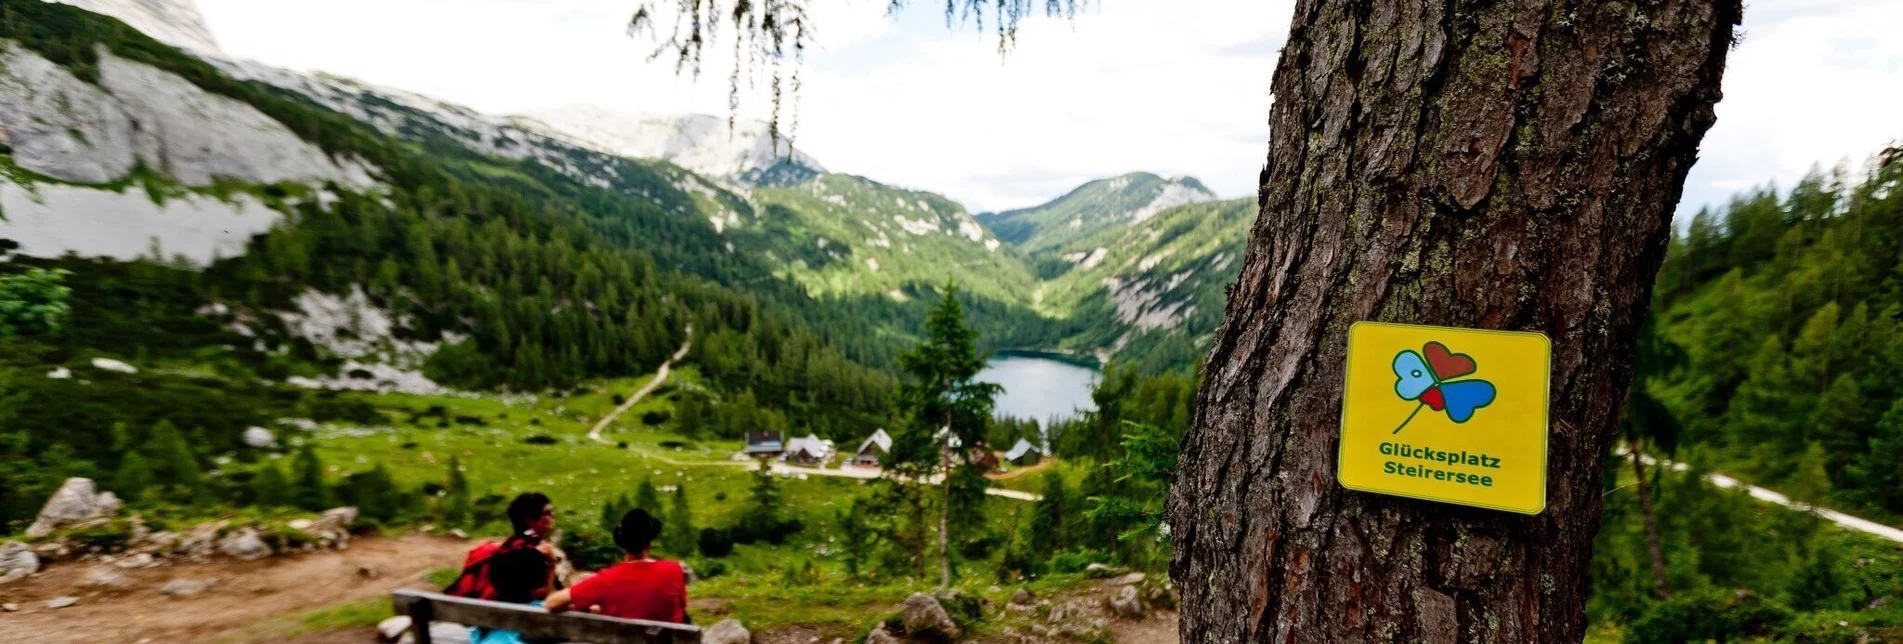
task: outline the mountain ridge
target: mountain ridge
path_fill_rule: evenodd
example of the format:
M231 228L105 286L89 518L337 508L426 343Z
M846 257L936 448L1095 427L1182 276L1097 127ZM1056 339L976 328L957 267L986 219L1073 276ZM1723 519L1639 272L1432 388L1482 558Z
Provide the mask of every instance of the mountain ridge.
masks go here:
M1028 254L1034 255L1121 225L1140 223L1168 208L1186 204L1217 200L1218 196L1197 179L1186 176L1167 178L1148 172L1131 172L1119 176L1089 181L1056 198L1035 206L978 215L978 220L994 230L1001 239Z

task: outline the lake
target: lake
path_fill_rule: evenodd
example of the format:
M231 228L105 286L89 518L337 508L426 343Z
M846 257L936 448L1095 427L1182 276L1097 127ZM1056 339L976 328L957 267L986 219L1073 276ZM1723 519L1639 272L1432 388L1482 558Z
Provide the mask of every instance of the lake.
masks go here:
M1006 352L993 355L985 369L977 375L976 380L1000 384L1005 389L996 402L996 412L1044 422L1054 417L1070 416L1081 410L1094 410L1090 396L1090 387L1098 380L1099 372L1093 368L1036 354L1013 352Z

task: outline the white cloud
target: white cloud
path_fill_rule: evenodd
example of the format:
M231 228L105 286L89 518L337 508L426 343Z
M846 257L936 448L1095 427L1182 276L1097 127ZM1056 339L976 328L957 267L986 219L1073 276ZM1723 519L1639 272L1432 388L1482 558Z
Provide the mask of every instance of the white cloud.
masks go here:
M1679 213L1688 215L1704 205L1723 205L1735 193L1772 182L1786 190L1815 165L1827 168L1847 159L1854 172L1887 143L1903 138L1903 120L1895 117L1903 107L1903 39L1894 38L1895 27L1903 24L1903 3L1887 0L1842 0L1834 3L1805 0L1757 0L1746 9L1744 41L1731 55L1724 83L1724 98L1717 108L1718 121L1706 137L1699 162L1688 179Z
M1265 154L1270 78L1292 9L1292 0L1101 0L1072 21L1035 18L1024 23L1017 50L1000 59L993 37L967 28L949 32L932 2L918 2L895 21L884 16L886 0L819 0L820 49L810 54L798 109L798 144L830 168L947 194L978 210L1024 206L1056 196L1085 180L1137 170L1196 175L1226 197L1251 194ZM298 69L324 70L422 93L499 114L583 102L625 111L726 113L730 50L714 49L699 81L675 77L671 64L647 61L651 44L624 36L631 0L198 0L219 43L231 54ZM1859 162L1903 132L1894 112L1903 102L1903 41L1886 33L1903 22L1903 4L1892 0L1753 0L1746 16L1747 39L1732 56L1719 119L1688 182L1681 212L1725 200L1738 189L1771 181L1787 187L1815 163ZM756 87L744 115L759 115L766 106Z

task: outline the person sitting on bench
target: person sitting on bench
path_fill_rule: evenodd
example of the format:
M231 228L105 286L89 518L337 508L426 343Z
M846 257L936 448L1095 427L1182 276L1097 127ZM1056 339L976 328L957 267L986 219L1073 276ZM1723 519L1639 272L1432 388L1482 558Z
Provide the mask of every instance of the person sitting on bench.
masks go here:
M554 522L554 506L546 495L534 491L517 496L508 507L507 513L512 525L512 534L501 543L486 541L476 546L466 557L461 575L442 592L453 596L492 600L496 599L490 568L494 557L519 550L536 552L553 561L553 546L546 541ZM539 599L560 587L552 583L535 589L532 598Z
M533 605L542 605L536 598L537 593L550 585L554 574L554 567L547 556L531 547L505 551L495 555L490 559L489 578L494 589L494 601ZM474 627L471 634L470 644L527 644L520 634L512 631Z
M640 508L625 514L613 532L614 541L625 553L623 562L610 567L576 584L571 588L554 592L547 597L545 608L551 612L577 609L612 617L688 624L685 610L687 602L685 573L679 562L650 557L650 545L661 531L662 522Z

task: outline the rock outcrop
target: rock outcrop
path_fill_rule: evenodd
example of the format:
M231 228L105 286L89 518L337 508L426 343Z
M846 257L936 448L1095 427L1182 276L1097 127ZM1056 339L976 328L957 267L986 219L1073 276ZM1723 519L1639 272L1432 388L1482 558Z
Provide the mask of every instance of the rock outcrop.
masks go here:
M24 543L13 541L0 545L0 584L11 582L39 572L41 563L38 556Z
M903 602L901 609L901 623L907 636L916 638L924 636L939 635L947 639L957 637L962 630L936 598L922 593L914 593Z
M270 556L272 551L255 528L245 527L233 532L218 541L217 550L220 554L242 560L255 560Z
M96 492L92 479L76 477L67 479L57 491L51 496L33 524L26 531L26 536L35 539L43 538L62 528L93 520L110 518L116 514L122 503L110 492Z
M752 640L751 633L736 619L725 619L704 631L701 640L703 644L750 644Z
M374 184L369 168L356 160L334 161L328 154L249 104L207 92L176 74L118 57L100 47L97 85L87 84L59 65L11 41L0 43L0 124L5 125L15 164L56 179L81 183L107 183L127 176L138 162L189 186L210 186L217 178L260 183L294 181L368 187Z

